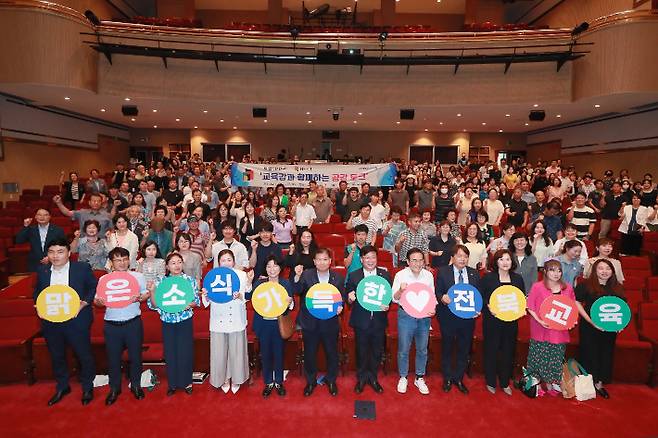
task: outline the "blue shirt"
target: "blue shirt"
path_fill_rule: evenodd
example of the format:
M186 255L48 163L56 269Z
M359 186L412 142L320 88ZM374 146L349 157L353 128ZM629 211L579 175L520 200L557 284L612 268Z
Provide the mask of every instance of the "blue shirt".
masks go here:
M576 280L583 272L583 266L578 259L574 259L572 262L568 262L565 255L563 254L558 258L561 264L562 272L562 277L563 281L569 284L575 288L575 284Z
M141 315L140 302L134 302L123 308L106 308L104 320L109 321L126 321ZM147 292L146 284L146 280L143 274L139 272L128 271L139 283L140 294L143 294Z
M193 309L191 308L175 313L165 312L153 305L151 299L146 301L149 308L158 312L160 316L161 321L165 323L178 323L186 320L192 318L193 314ZM181 277L190 282L194 292L195 297L193 303L198 307L200 303L198 293L197 283L195 279L185 274L180 274ZM156 281L155 288L162 280L164 277Z

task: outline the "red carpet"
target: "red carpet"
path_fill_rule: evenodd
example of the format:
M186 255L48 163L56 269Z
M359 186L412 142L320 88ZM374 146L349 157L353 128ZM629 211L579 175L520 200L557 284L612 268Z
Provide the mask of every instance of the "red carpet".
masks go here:
M206 384L194 386L194 394L189 396L181 392L166 398L166 384L159 386L142 401L135 400L125 387L117 403L109 408L104 405L107 387L96 389L94 402L84 408L80 402L80 386L74 383L72 393L56 406L47 408L46 403L54 390L53 382L42 382L33 386L15 385L0 387L0 409L4 418L0 425L0 435L7 437L48 437L68 435L90 437L177 436L184 437L225 436L249 437L348 436L392 437L405 436L444 436L456 434L460 437L517 436L552 437L643 437L658 435L658 391L642 385L612 385L608 387L611 396L609 400L598 399L584 403L547 396L536 400L530 400L516 390L511 398L499 391L496 395L488 394L480 377L465 381L472 393L465 397L454 388L450 394L441 392L441 378L437 375L427 377L431 395L421 396L411 383L405 396L395 392L397 377L390 375L381 379L386 393L377 396L369 387L358 397L353 393L354 375L338 379L339 395L333 399L324 387L318 387L310 399L302 396L303 382L296 374L285 385L289 394L283 399L274 394L266 400L261 397L261 380L251 387L243 387L237 395L223 393ZM373 421L352 419L355 399L376 400L377 420Z

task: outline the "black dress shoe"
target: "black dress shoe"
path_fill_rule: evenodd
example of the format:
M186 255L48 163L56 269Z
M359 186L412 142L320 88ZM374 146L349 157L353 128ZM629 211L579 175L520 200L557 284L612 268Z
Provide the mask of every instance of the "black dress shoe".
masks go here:
M136 387L131 387L131 391L136 399L139 400L141 400L145 398L145 394L142 388L140 387L138 387L134 386Z
M278 395L280 396L284 396L286 395L286 391L283 385L284 384L275 384L275 388Z
M370 381L369 384L373 389L375 392L380 394L384 392L384 390L380 383L376 380L372 381Z
M459 381L455 383L455 385L459 391L463 393L464 394L468 394L469 392L468 388L466 387L462 381Z
M354 388L354 392L358 394L360 394L362 393L365 386L365 382L363 381L357 381L357 382Z
M53 396L48 402L48 406L51 406L59 402L65 396L71 392L71 391L70 387L63 390L59 391L56 392Z
M327 385L328 390L329 392L332 396L336 396L338 392L338 390L337 386L335 382L329 382Z
M166 395L169 396L173 396L175 394L176 390L176 389L169 388L167 391Z
M81 401L82 403L82 405L88 405L93 399L93 390L91 390L83 392Z
M110 406L116 402L120 393L119 391L112 389L111 389L106 398L105 403L108 406Z
M274 388L274 384L272 382L271 384L267 384L264 388L262 395L265 399L266 398L270 396Z
M184 390L186 394L191 395L193 392L193 385L188 385L190 386L187 386Z
M304 393L303 391L304 396L308 397L309 396L312 394L316 386L316 384L307 384L304 389Z
M609 399L609 394L605 388L601 387L602 388L595 388L597 394L601 396L601 397L605 399Z
M447 393L450 392L450 391L452 387L452 382L448 380L445 380L443 384L443 391Z

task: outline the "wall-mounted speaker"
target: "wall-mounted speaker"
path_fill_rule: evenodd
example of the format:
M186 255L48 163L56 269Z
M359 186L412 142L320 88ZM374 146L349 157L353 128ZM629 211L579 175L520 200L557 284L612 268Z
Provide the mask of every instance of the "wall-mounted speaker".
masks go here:
M267 108L254 108L256 107L252 108L252 112L253 118L266 118L267 116Z
M403 120L413 120L415 116L415 110L413 109L401 109L400 112L400 119Z
M133 116L133 117L138 115L138 110L137 106L131 105L123 105L122 108L122 114L125 116Z

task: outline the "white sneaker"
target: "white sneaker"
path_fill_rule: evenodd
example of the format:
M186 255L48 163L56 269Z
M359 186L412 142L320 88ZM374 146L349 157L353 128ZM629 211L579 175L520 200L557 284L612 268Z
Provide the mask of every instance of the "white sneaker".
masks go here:
M224 393L228 393L228 392L231 387L230 382L228 380L224 382L224 383L221 387L221 388Z
M235 394L239 391L240 387L240 385L238 384L232 384L231 386L231 390L233 394Z
M560 385L556 383L552 383L551 385L552 389L558 392L562 392L561 389Z
M407 389L408 382L406 377L400 377L397 387L397 391L402 394L406 393Z
M415 379L414 384L419 390L421 394L425 395L429 394L429 390L425 382L424 378L420 377Z

